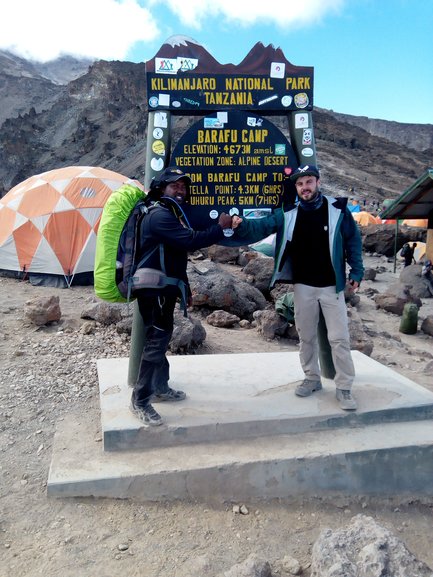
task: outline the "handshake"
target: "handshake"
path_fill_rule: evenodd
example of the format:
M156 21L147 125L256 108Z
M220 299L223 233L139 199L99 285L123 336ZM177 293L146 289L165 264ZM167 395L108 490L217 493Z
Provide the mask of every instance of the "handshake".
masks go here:
M242 221L242 217L241 219L238 215L231 216L225 213L221 213L219 217L218 224L224 229L233 228L231 229L236 229Z

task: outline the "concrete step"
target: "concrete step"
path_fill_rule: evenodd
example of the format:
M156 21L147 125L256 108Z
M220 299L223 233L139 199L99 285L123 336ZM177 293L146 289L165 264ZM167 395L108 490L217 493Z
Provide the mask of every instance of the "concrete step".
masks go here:
M303 378L298 352L222 355L170 356L171 375L170 386L186 391L187 400L177 403L159 403L154 405L166 421L163 427L147 428L128 410L132 388L127 386L128 358L98 360L98 367L103 445L105 451L142 450L158 447L171 447L185 444L235 440L283 434L362 426L374 424L423 420L433 418L433 393L358 351L352 351L357 376L352 390L358 401L358 410L354 412L341 411L335 398L335 386L332 381L323 379L324 389L307 398L295 397L294 388Z
M187 391L188 399L179 403L163 403L156 405L167 423L161 427L145 428L128 410L131 389L126 386L128 359L106 359L98 362L101 408L101 429L93 413L58 422L48 482L48 495L60 497L131 497L147 500L195 499L206 501L235 501L258 498L301 497L315 495L433 495L433 393L355 350L353 354L357 374L354 389L359 405L358 411L349 413L340 410L335 399L335 385L330 381L324 381L324 390L302 400L294 395L294 389L302 374L297 353L275 353L170 357L173 387Z
M256 499L340 495L433 496L433 426L431 421L378 424L349 429L344 428L212 443L186 444L180 446L134 451L106 452L102 450L98 425L90 414L79 419L70 417L58 423L48 481L48 495L54 497L87 497L134 498L147 501L196 500L207 502L243 502Z

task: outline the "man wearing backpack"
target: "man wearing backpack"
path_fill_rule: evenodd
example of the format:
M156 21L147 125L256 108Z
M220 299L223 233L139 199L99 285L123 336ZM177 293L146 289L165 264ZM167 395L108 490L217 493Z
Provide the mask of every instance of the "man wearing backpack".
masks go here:
M224 229L231 228L232 218L223 212L219 217L218 223L202 231L192 230L181 207L189 198L190 178L176 167L167 167L158 180L153 180L147 198L148 212L140 222L138 260L149 254L145 267L161 270L169 277L179 279L180 283L176 286L172 284L161 288L145 288L134 292L143 321L145 333L145 342L141 357L137 380L133 390L131 402L131 411L146 425L155 426L163 424L162 418L150 403L182 401L186 397L185 392L169 388L169 364L166 354L173 331L174 321L173 317L175 305L180 293L179 286L185 286L188 299L190 295L187 274L187 262L188 252L209 246L224 239Z
M417 248L417 243L413 243L413 246L409 245L409 243L405 243L402 248L401 251L401 255L404 259L404 267L410 266L412 263L416 264L416 260L414 257L414 253L416 246Z

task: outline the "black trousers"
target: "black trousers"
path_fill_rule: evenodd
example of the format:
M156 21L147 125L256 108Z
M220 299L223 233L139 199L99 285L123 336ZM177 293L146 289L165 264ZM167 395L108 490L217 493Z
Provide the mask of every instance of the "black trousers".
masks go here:
M132 396L134 403L138 406L144 406L149 403L149 399L153 393L163 393L167 391L169 378L169 364L166 354L173 331L174 322L173 317L177 296L144 296L137 298L138 307L145 327L145 341L142 353L137 381L134 387Z

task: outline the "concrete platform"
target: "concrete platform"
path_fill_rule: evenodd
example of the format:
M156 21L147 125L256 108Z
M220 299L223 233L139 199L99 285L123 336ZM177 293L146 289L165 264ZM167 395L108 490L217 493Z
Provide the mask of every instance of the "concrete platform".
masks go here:
M345 413L338 408L335 398L335 385L330 381L324 381L324 390L306 399L295 398L294 389L302 376L297 353L273 353L230 355L174 356L170 358L172 384L188 393L188 400L173 404L162 403L157 405L166 422L162 427L146 428L128 411L131 390L127 385L127 359L105 359L98 362L100 387L102 436L105 450L101 447L99 422L84 417L78 422L70 418L58 423L48 481L48 495L59 497L90 496L124 498L132 497L147 500L197 499L205 502L336 494L433 496L433 393L355 350L353 354L357 375L354 389L360 406L356 413Z
M312 496L355 495L433 497L433 427L430 421L376 425L348 430L342 429L274 436L216 443L194 444L129 452L102 452L97 423L68 418L58 424L48 481L47 492L50 497L89 497L134 498L146 501L197 500L207 503L256 500L271 498L300 498Z
M187 399L179 403L159 403L154 405L166 421L164 427L146 428L129 410L131 388L127 386L128 359L104 359L98 361L103 446L105 451L136 450L193 443L213 442L371 424L433 418L433 393L358 351L353 351L356 377L353 390L358 402L358 411L346 412L339 408L335 398L335 386L332 381L323 379L324 389L308 398L295 397L294 389L303 378L298 352L225 355L170 356L171 376L170 385L187 392Z

